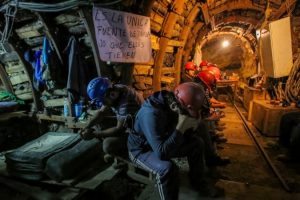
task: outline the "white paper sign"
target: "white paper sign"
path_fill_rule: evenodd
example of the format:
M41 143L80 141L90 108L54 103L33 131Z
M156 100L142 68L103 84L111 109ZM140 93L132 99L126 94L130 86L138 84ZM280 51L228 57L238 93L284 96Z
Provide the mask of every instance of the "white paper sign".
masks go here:
M98 48L100 53L100 57L103 61L122 62L136 62L140 63L149 62L152 56L151 39L150 22L150 18L143 16L119 11L101 8L99 7L93 7L93 18Z

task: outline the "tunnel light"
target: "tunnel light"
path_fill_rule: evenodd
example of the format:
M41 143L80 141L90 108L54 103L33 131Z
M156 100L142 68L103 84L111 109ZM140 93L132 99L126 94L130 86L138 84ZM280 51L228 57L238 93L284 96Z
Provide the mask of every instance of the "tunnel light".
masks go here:
M226 46L227 48L230 44L228 40L224 40L222 43L222 47L226 48Z

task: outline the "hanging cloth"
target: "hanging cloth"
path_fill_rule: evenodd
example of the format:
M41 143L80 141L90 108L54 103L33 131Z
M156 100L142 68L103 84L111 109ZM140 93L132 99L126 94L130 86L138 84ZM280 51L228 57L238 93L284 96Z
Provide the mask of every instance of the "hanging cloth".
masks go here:
M74 36L72 36L69 40L68 44L65 51L68 53L68 72L67 89L71 98L72 103L73 102L78 102L80 98L80 97L84 96L85 98L86 94L87 80L86 75L86 71L85 67L84 60L82 57L82 54L80 50L78 42Z

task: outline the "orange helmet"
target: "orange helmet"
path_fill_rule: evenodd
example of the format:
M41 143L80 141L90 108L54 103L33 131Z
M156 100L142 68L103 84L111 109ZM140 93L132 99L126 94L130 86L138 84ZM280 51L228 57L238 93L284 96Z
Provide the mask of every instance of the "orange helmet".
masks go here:
M199 72L197 76L198 76L198 78L204 82L208 87L211 91L214 87L215 89L216 83L216 79L214 74L212 74L214 73L208 70L204 70L200 72Z
M174 95L181 105L182 108L189 113L190 116L193 117L198 118L201 110L205 110L209 109L209 102L205 94L203 87L202 87L196 83L192 82L187 82L181 84L176 87L174 91Z
M221 72L219 68L215 65L214 64L210 64L207 69L207 70L212 72L214 75L216 79L216 80L220 80L221 76Z
M196 66L197 67L195 63L193 62L187 62L185 65L185 70L196 70Z

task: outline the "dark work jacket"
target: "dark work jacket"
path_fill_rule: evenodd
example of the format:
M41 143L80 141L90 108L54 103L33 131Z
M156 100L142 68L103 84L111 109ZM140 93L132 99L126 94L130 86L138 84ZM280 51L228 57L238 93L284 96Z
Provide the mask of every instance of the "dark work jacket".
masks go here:
M168 91L162 91L155 93L146 100L137 114L135 120L134 131L129 134L128 141L128 148L132 155L136 157L142 153L152 151L156 154L159 159L165 160L169 159L171 152L178 148L182 144L183 140L183 134L179 133L176 129L176 125L178 120L177 114L171 111L165 97Z
M67 47L65 51L68 53L68 72L67 89L71 97L73 103L79 101L80 96L86 96L87 79L86 76L86 68L78 42L74 36L72 36L69 40L68 46Z

